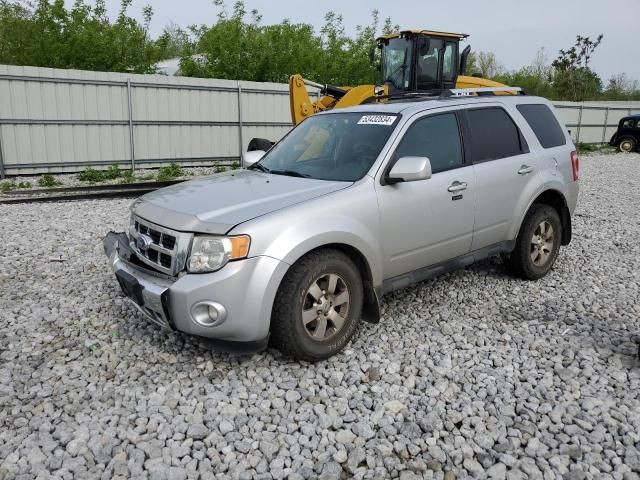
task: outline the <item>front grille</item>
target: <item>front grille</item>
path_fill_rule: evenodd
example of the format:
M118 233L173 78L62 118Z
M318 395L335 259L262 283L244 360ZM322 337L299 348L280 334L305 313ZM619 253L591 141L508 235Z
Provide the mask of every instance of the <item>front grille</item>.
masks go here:
M136 254L143 262L164 273L171 275L175 275L184 268L187 250L190 242L190 234L183 233L171 230L154 224L138 217L132 217L131 227L130 231L131 237L131 245ZM138 245L138 240L142 235L147 240Z

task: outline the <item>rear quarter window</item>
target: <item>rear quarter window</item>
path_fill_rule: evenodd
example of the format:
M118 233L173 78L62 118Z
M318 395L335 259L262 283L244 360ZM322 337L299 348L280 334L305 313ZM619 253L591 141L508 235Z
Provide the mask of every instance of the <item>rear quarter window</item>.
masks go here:
M566 138L562 129L553 113L547 105L541 104L521 104L516 107L523 116L534 132L543 148L551 148L561 146L566 144Z

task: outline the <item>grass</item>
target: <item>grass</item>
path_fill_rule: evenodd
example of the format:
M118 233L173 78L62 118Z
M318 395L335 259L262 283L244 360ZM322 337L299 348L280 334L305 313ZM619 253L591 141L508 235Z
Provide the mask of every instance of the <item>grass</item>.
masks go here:
M231 165L231 169L234 170L236 170L240 168L240 164L236 161L234 161Z
M606 154L615 153L615 149L606 143L603 144L599 143L594 144L590 143L579 143L575 145L579 154L597 153L602 154Z
M215 172L217 173L221 173L226 171L226 167L222 165L218 164L216 164L215 168Z
M39 178L38 183L39 187L49 188L57 186L62 184L52 175L50 174L45 174Z
M160 168L156 177L158 181L166 181L171 180L184 175L180 165L174 162L167 166Z

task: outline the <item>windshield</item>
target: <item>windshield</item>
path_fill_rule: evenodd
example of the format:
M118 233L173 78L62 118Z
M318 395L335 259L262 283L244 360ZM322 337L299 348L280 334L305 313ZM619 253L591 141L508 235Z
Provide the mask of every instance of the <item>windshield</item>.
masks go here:
M301 123L267 153L260 162L249 168L261 170L274 174L306 177L315 179L352 182L360 179L369 171L391 134L399 116L375 113L361 112L359 113L335 113L312 116Z
M382 83L390 82L396 89L404 90L408 90L410 86L410 68L412 56L412 42L404 38L395 38L390 40L382 47Z

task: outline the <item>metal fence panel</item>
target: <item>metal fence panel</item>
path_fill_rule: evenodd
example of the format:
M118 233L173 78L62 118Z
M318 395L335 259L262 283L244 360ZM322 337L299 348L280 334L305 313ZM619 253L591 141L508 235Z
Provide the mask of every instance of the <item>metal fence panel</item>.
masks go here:
M287 85L283 84L129 74L0 65L0 176L52 172L72 172L91 166L98 167L116 164L123 166L157 166L174 161L189 165L223 161L227 163L238 161L253 137L277 140L288 132L291 127ZM621 117L640 110L640 102L622 104L614 102L577 104L569 102L557 102L560 116L572 133L576 141L597 143L609 140Z

